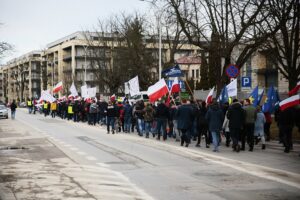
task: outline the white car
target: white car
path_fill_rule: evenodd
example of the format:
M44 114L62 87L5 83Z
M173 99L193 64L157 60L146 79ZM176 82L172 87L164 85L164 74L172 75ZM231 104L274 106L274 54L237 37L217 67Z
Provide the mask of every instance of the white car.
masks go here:
M0 116L1 118L5 118L8 119L8 110L6 106L4 105L0 105Z

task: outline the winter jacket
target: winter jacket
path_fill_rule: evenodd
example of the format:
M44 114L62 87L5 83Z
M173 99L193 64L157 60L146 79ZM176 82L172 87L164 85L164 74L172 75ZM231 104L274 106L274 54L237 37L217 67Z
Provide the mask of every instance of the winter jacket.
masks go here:
M92 103L90 106L90 108L89 113L93 113L94 114L98 112L98 105L96 103Z
M177 112L176 111L177 124L177 128L180 129L187 130L191 128L195 117L194 114L193 110L191 106L187 104L182 104L184 105L179 106Z
M263 113L264 112L259 112L258 111L257 116L255 123L254 135L256 136L260 136L264 135L264 125L266 121L265 117Z
M107 116L110 117L118 117L119 116L118 111L118 109L116 105L108 105L107 110Z
M154 119L155 112L151 105L147 105L145 109L144 110L144 121L147 122L152 122Z
M156 118L163 119L169 119L169 110L167 106L163 103L161 103L157 106L156 111Z
M127 118L132 117L132 108L129 104L125 104L124 109L124 118Z
M246 106L244 108L245 112L246 110L245 117L245 123L248 124L254 124L256 120L257 115L256 108L254 106L250 105Z
M208 121L208 123L209 131L213 132L217 132L221 131L223 123L224 117L223 111L222 111L217 103L213 104L212 104L207 112L205 117Z
M238 102L234 102L229 108L226 115L229 121L228 127L230 128L228 129L241 129L243 127L245 119L245 111L242 107L242 105Z

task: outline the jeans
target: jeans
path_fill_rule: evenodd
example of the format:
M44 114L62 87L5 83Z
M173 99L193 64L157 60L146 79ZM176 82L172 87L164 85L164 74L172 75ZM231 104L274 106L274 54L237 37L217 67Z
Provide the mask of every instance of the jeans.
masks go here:
M11 119L15 119L15 115L16 111L11 111Z
M157 120L157 127L158 139L160 139L161 133L161 128L163 133L163 138L164 140L167 139L166 127L167 123L167 119L163 119L159 118Z
M177 120L173 120L173 135L176 139L177 140L181 139L180 138L180 136L179 132L181 132L176 128L178 127L178 123Z
M107 129L108 133L110 130L110 126L111 126L113 131L115 130L115 118L113 117L107 117Z
M33 113L32 112L32 107L28 107L29 114Z
M92 125L96 125L97 119L97 113L90 113L90 124Z
M56 114L56 111L53 110L52 112L51 110L51 114L52 118L55 118Z
M124 119L124 126L125 132L130 132L131 123L131 119L132 120L130 116L126 117Z
M219 151L218 150L219 143L220 133L216 131L212 131L211 134L212 134L214 149L215 151Z
M139 134L141 136L143 136L143 134L145 130L145 124L144 119L138 119Z
M145 122L145 129L146 137L150 136L149 135L149 132L151 132L152 124L152 122Z

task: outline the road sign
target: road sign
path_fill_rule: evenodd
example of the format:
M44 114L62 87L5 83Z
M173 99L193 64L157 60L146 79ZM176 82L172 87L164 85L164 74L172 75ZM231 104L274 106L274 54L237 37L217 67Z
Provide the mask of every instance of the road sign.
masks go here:
M170 90L172 86L173 80L166 80L166 83L169 89ZM180 80L179 81L180 88L181 90L185 89L185 85L184 81Z
M236 66L232 64L230 65L226 68L226 73L229 78L234 78L238 76L239 74L239 68Z
M251 77L242 77L242 87L251 87Z

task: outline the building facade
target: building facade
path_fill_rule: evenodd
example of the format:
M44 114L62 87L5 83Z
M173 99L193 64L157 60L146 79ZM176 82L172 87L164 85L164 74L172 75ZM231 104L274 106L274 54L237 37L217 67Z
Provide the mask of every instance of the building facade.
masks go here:
M8 102L12 102L10 101L15 100L18 102L22 102L29 98L36 98L40 96L41 92L41 79L42 81L41 72L42 72L41 65L41 51L33 51L18 58L12 60L8 62L6 66L2 67L3 74L2 79L3 101Z

